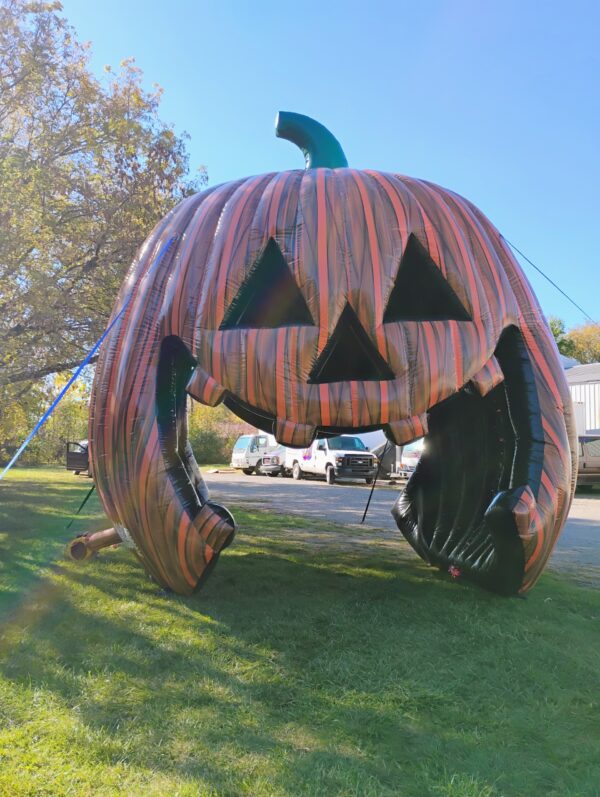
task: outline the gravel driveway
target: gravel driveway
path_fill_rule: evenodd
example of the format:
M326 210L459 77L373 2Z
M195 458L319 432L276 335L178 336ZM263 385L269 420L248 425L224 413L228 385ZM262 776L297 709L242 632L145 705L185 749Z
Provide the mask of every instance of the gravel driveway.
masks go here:
M254 505L289 515L297 515L320 521L328 521L352 527L359 526L371 488L359 483L328 485L323 481L311 480L296 481L282 477L248 476L237 473L204 473L213 500L228 504ZM550 561L551 568L570 572L589 571L600 567L600 491L593 494L576 494L568 520ZM384 538L401 537L390 513L400 488L378 485L374 492L364 528L380 530Z

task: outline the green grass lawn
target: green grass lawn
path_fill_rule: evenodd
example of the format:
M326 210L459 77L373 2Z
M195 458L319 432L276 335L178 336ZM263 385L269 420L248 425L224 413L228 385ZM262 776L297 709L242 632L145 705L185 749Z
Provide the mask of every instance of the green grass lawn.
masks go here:
M226 551L204 591L192 599L164 596L149 582L131 552L109 548L90 564L77 565L61 560L65 524L91 483L58 469L16 470L0 486L0 795L156 795L162 797L209 795L329 795L427 797L593 797L600 794L600 591L557 574L547 574L526 600L508 600L456 584L414 558L405 542L379 541L376 532L303 525L299 519L236 508L239 530L234 546ZM107 524L94 496L73 532L102 528Z

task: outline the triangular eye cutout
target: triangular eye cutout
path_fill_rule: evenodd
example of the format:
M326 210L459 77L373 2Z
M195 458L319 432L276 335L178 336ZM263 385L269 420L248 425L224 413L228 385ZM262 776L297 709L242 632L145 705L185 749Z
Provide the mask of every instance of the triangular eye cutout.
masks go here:
M377 381L395 379L394 374L369 337L350 305L346 304L335 329L310 373L308 383L319 384L343 381Z
M451 320L472 321L471 317L424 247L416 237L411 234L401 260L395 284L390 295L383 319L383 323L409 320Z
M237 295L227 310L220 326L220 330L235 328L271 328L296 325L314 325L313 318L278 245L274 239L270 238L265 248L242 285Z

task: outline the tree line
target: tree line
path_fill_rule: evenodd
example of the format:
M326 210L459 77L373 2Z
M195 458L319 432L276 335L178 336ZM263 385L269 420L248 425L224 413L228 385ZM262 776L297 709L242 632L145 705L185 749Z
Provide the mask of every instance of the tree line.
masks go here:
M573 358L584 364L600 362L600 324L589 322L575 327L567 331L564 322L559 318L551 316L548 320L560 353L567 357Z
M202 167L190 175L186 135L178 135L160 116L161 89L144 90L142 73L131 59L124 60L116 70L106 66L102 80L91 72L88 45L80 43L63 15L60 2L29 2L25 0L0 0L0 461L6 461L30 431L64 381L63 374L79 364L105 328L120 285L136 251L154 224L183 197L202 188L207 176ZM90 377L70 393L28 451L25 462L49 462L62 459L66 440L87 438L87 400ZM600 326L590 324L567 331L561 319L549 319L560 352L585 363L600 360ZM235 432L229 415L213 423L197 411L191 430L209 460L223 458Z
M136 251L154 224L183 197L201 188L207 177L201 168L191 178L185 135L179 135L159 117L161 89L144 90L141 72L130 58L122 62L116 71L107 66L102 80L95 77L90 69L88 45L81 44L63 16L60 2L28 2L24 0L0 0L0 293L0 459L17 446L41 414L57 384L54 377L78 365L105 328L118 290ZM51 428L84 438L86 405L72 393L36 445L32 444L30 458L47 438L46 451L38 455L52 459Z

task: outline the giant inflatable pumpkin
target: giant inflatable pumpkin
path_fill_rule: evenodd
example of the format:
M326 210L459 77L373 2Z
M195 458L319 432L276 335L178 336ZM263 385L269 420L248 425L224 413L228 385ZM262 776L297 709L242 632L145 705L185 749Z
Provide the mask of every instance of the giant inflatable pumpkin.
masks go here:
M460 196L431 183L394 174L349 168L338 141L318 123L297 114L279 113L276 134L297 143L306 155L306 169L246 178L212 188L182 201L148 236L124 284L114 313L132 296L103 346L94 381L89 438L95 479L102 502L121 537L131 540L141 561L157 582L185 595L197 589L235 533L233 520L226 509L211 503L186 435L186 395L211 406L223 401L232 411L289 446L306 447L318 435L381 429L398 445L426 435L426 452L392 512L401 531L424 560L506 595L527 591L540 575L568 514L576 468L569 393L551 334L529 285L499 233L478 209Z

